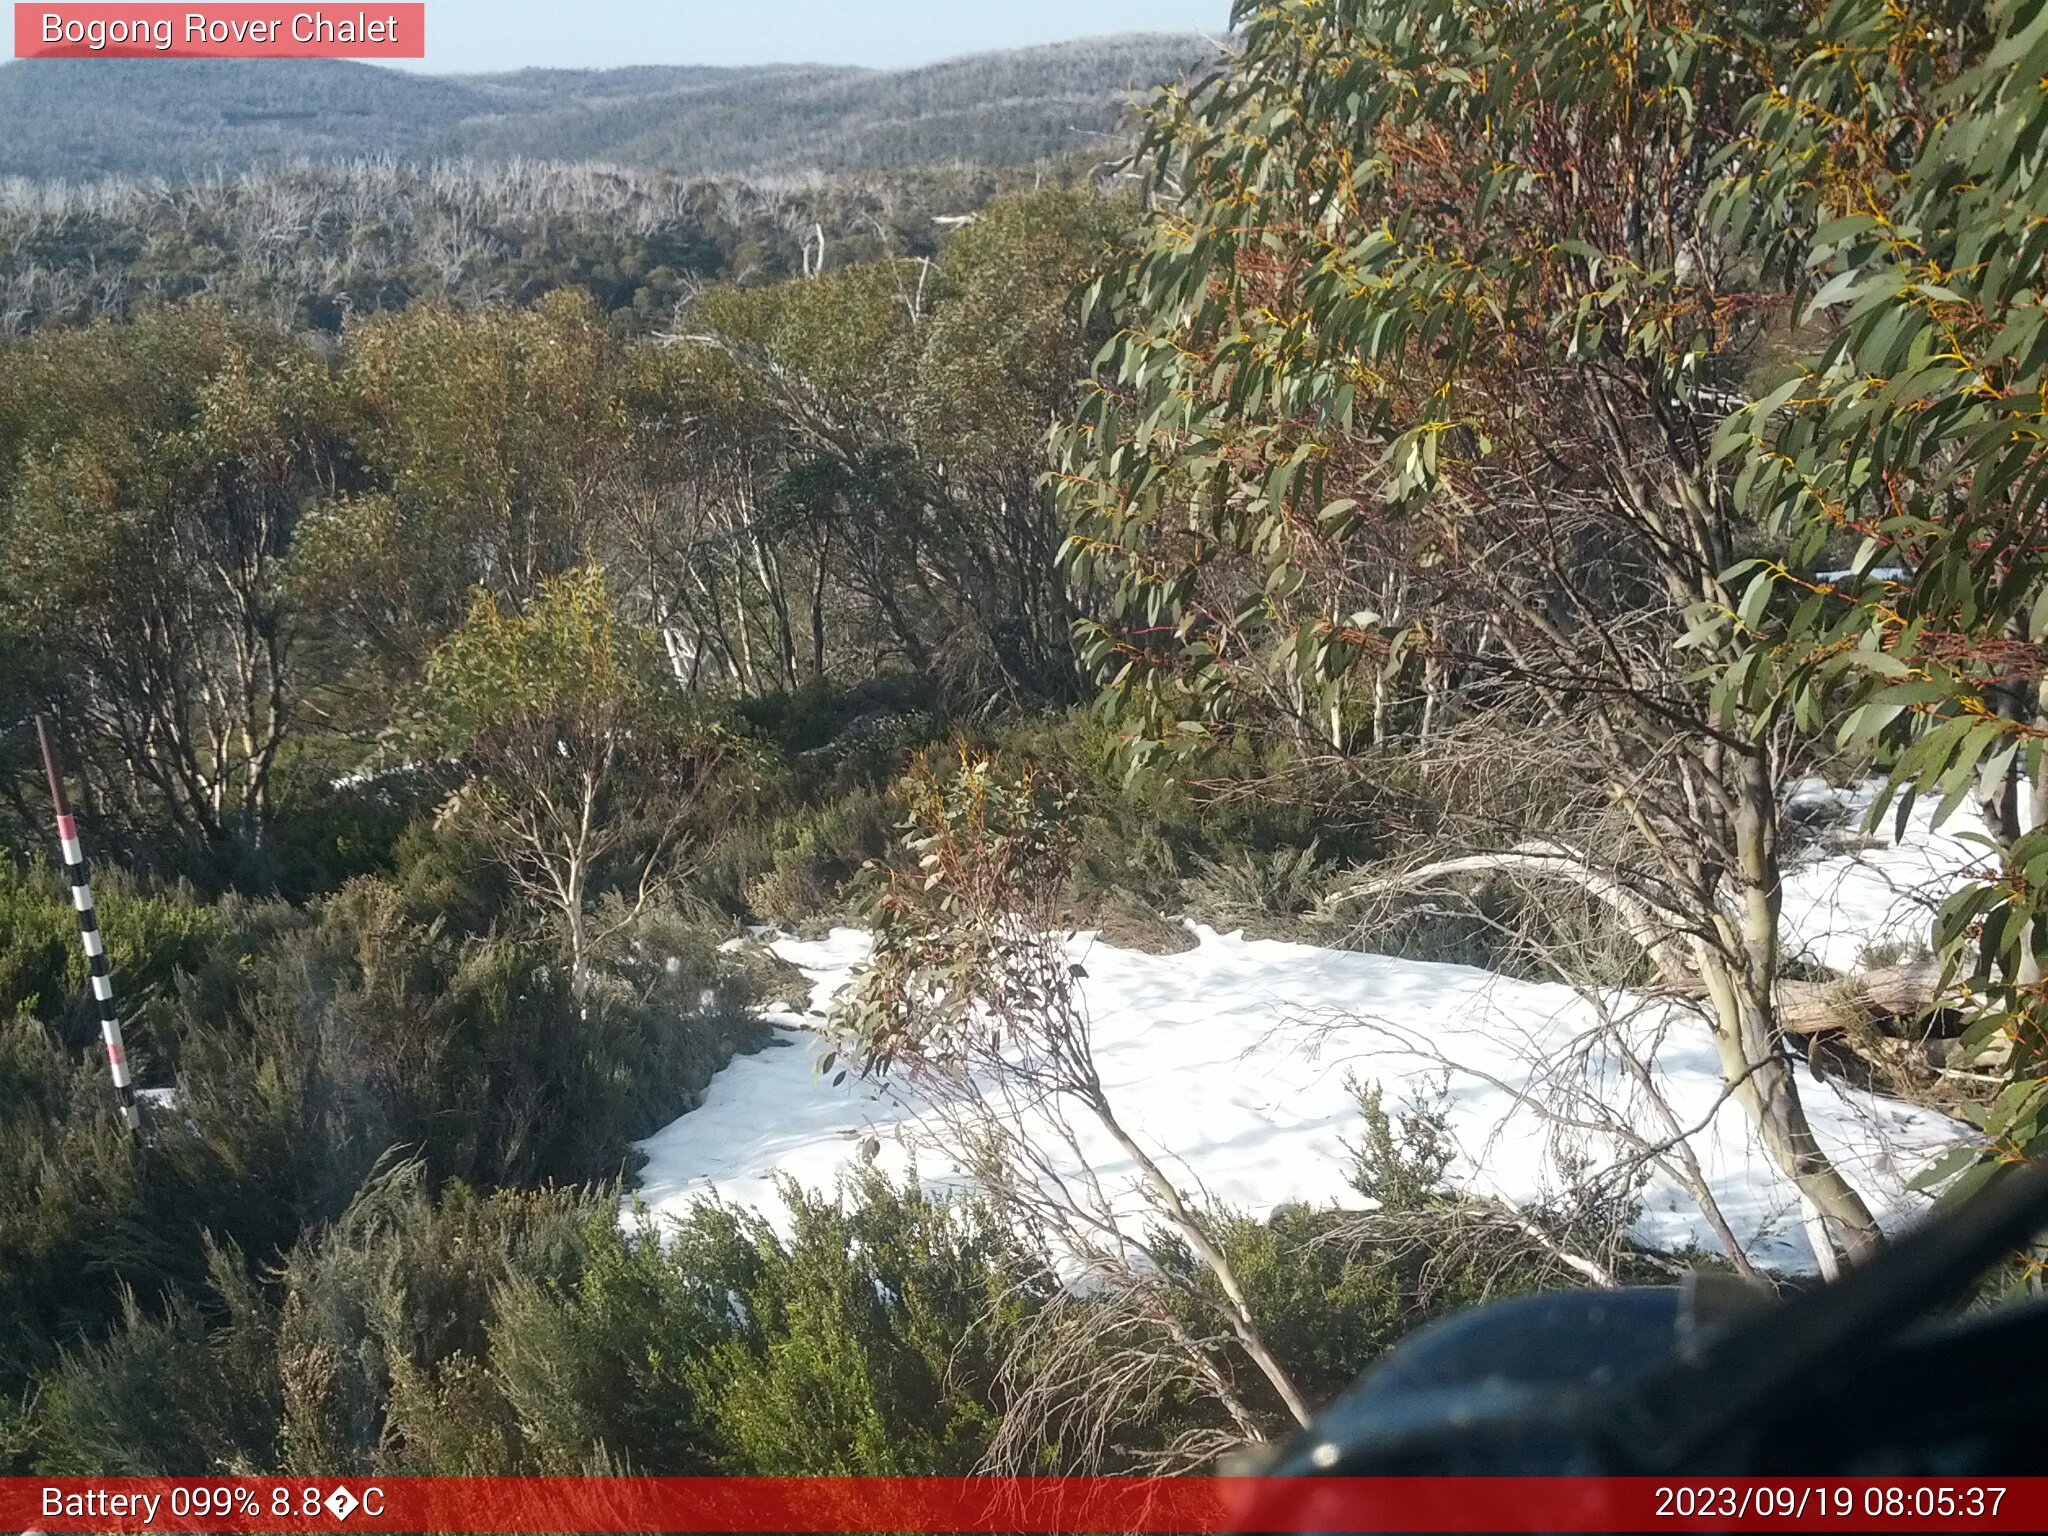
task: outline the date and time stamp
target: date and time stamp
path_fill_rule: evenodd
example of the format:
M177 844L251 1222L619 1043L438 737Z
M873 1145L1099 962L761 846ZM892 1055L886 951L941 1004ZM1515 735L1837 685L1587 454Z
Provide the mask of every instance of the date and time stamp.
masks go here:
M1805 1522L1809 1520L1848 1523L1867 1521L1998 1521L2004 1508L2010 1485L1976 1481L1897 1483L1854 1483L1793 1479L1784 1481L1704 1482L1659 1482L1652 1487L1653 1517L1660 1522L1708 1520Z

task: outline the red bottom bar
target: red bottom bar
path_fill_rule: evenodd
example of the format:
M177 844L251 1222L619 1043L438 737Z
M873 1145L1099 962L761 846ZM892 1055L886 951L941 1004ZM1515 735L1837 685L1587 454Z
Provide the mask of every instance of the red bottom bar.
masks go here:
M91 1479L0 1479L0 1532L408 1532L439 1533L1228 1532L1581 1532L1751 1530L2048 1530L2048 1478L1975 1479L1329 1478L391 1478Z

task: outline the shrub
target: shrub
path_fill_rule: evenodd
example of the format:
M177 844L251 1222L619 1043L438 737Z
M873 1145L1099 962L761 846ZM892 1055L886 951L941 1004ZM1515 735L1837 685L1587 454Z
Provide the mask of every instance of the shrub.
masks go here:
M754 1026L746 1015L750 994L706 944L680 954L631 956L579 1005L566 966L540 941L501 934L467 935L390 881L357 879L323 903L311 928L267 957L241 997L238 1024L278 1077L291 1082L330 1149L350 1148L357 1166L395 1145L417 1150L434 1178L509 1185L616 1178L628 1158L628 1141L650 1133L689 1104ZM210 1043L208 1082L224 1097L248 1091L229 1082L244 1049L230 1029L195 1020L189 1031Z
M260 1287L235 1249L209 1244L205 1288L154 1307L125 1296L110 1336L51 1363L8 1436L18 1463L53 1472L448 1475L544 1473L954 1475L985 1468L1024 1373L1047 1367L1089 1389L1153 1351L1147 1332L1213 1317L1213 1275L1170 1237L1151 1243L1173 1312L1124 1316L1114 1296L1056 1288L1045 1265L984 1209L864 1172L831 1198L786 1188L787 1229L723 1205L704 1204L667 1230L621 1228L614 1189L477 1192L457 1181L438 1188L415 1160L376 1170L331 1226L303 1234ZM1359 1182L1388 1202L1378 1216L1293 1206L1264 1221L1221 1211L1212 1220L1268 1340L1313 1401L1333 1396L1406 1332L1443 1312L1499 1293L1569 1282L1547 1252L1505 1229L1461 1226L1466 1208L1436 1181L1444 1165L1428 1112L1391 1119L1370 1099ZM1075 1420L1024 1426L1024 1457L1032 1466L1137 1470L1164 1446L1234 1438L1213 1395L1169 1379L1120 1406L1109 1442L1063 1444ZM1278 1430L1285 1419L1249 1369L1219 1353L1214 1362Z
M739 1325L707 1355L699 1378L702 1397L711 1404L713 1438L729 1466L763 1475L964 1475L977 1467L1000 1411L995 1385L1007 1347L1032 1303L1034 1266L985 1207L949 1204L911 1186L897 1187L869 1171L835 1201L783 1187L792 1214L790 1236L780 1240L758 1218L707 1207L679 1234L675 1257L714 1285L723 1277L739 1298Z
M760 918L793 929L807 927L847 905L846 890L869 862L887 854L896 832L887 798L875 790L856 790L813 811L800 813L775 827L777 845L770 870L747 888L748 907Z
M667 1233L596 1231L581 1279L570 1292L523 1285L494 1330L495 1361L540 1464L568 1466L600 1444L615 1462L652 1474L728 1472L767 1475L930 1475L966 1473L979 1463L998 1411L997 1371L1032 1300L1034 1267L980 1207L954 1205L867 1172L833 1200L786 1188L792 1216L786 1237L753 1213L706 1203Z
M76 915L58 897L59 878L40 859L24 869L12 864L0 866L0 1015L9 1016L24 1010L40 1016L52 1016L65 1005L74 989L71 979L72 957L79 946Z
M433 1179L517 1186L618 1178L633 1157L629 1144L695 1103L713 1072L762 1029L749 1015L754 982L678 919L649 923L642 942L579 1010L562 967L542 944L465 928L422 905L420 893L474 895L453 863L432 871L424 858L407 866L406 882L355 880L303 919L276 905L230 901L203 909L154 898L109 911L110 948L142 928L135 972L169 978L140 1008L132 1036L159 1083L175 1072L176 1103L152 1112L140 1141L120 1129L98 1051L25 1014L0 1021L0 1391L11 1390L61 1347L95 1341L120 1317L125 1290L153 1317L167 1300L205 1285L208 1232L267 1265L305 1231L335 1219L388 1149L412 1148ZM42 944L30 924L8 930L15 983L27 991ZM18 883L0 894L33 915L49 904Z
M311 900L360 875L389 873L399 860L401 844L421 816L429 811L436 791L428 773L412 767L350 771L354 759L296 742L279 764L277 790L279 807L265 882L297 901Z
M1304 922L1331 888L1332 872L1322 861L1315 841L1300 848L1284 847L1266 852L1243 851L1227 858L1197 857L1198 873L1180 882L1189 913L1220 927L1246 927L1288 938L1303 938L1309 925Z
M104 1075L62 1047L47 1026L23 1015L0 1022L0 1231L0 1395L13 1388L66 1337L111 1309L113 1288L93 1272L93 1263L108 1228L131 1218L138 1204L136 1149L116 1124Z
M284 1266L275 1373L282 1384L282 1470L305 1473L359 1470L427 1475L507 1474L524 1468L519 1431L508 1404L489 1379L490 1340L499 1298L516 1279L549 1287L574 1283L590 1241L595 1213L611 1203L608 1190L478 1193L457 1182L432 1195L420 1164L395 1164L371 1180L332 1230L300 1243Z
M479 1473L515 1471L522 1465L516 1424L488 1377L489 1332L497 1297L515 1276L550 1284L574 1278L601 1196L562 1192L475 1194L456 1184L434 1199L418 1164L393 1164L369 1180L330 1231L306 1237L287 1255L269 1291L252 1284L232 1250L213 1249L205 1307L179 1297L155 1315L130 1300L108 1341L68 1355L41 1383L30 1441L36 1463L46 1471L181 1475L258 1472Z
M595 1471L915 1474L964 1473L976 1466L996 1411L995 1368L1029 1299L1029 1266L983 1213L868 1176L837 1201L798 1196L787 1239L754 1216L703 1206L663 1242L621 1230L611 1190L476 1193L457 1183L435 1194L417 1162L375 1174L329 1231L303 1237L279 1268L270 1293L253 1286L233 1252L214 1249L205 1307L182 1297L155 1314L130 1301L107 1342L71 1353L44 1377L25 1441L42 1469L191 1475L243 1471L457 1475Z
M682 898L707 918L731 922L746 917L751 911L749 891L774 869L775 841L769 826L740 820L715 831L696 855Z
M96 1340L133 1299L146 1307L202 1285L208 1266L206 1233L223 1233L255 1253L274 1254L289 1242L308 1213L298 1195L306 1166L323 1160L294 1116L295 1100L269 1083L247 1097L234 1115L184 1107L151 1118L146 1139L128 1135L115 1116L103 1066L64 1047L43 1025L20 1018L0 1028L0 1258L0 1392L11 1390L62 1347Z
M149 892L116 868L94 871L95 904L124 1013L140 1011L216 961L247 948L248 928L263 929L284 918L281 908L235 901L207 904L186 884ZM87 966L63 872L37 859L26 865L0 864L0 1017L24 1010L57 1027L63 1038L81 1046L99 1039L98 1013L89 991ZM145 1030L136 1044L145 1061L152 1046Z
M107 1341L75 1352L41 1382L30 1444L38 1470L60 1476L250 1475L276 1467L279 1394L274 1369L275 1313L231 1251L215 1248L210 1253L211 1298L218 1321L209 1329L206 1313L191 1299L174 1296L160 1316L149 1316L132 1293L124 1294L119 1328Z

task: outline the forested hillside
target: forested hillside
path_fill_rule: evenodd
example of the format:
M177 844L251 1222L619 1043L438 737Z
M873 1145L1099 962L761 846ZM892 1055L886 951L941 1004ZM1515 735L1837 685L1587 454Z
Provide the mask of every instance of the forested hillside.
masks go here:
M581 288L617 325L643 333L674 324L679 307L710 283L761 284L892 255L922 259L936 253L947 230L1006 187L1083 184L1087 168L1076 162L1024 170L953 167L838 180L781 190L739 180L702 181L588 165L348 162L257 172L181 184L116 178L87 184L17 182L0 188L0 333L128 314L138 306L202 296L294 326L336 333L347 316L402 308L413 301L528 303L561 287Z
M365 157L593 160L696 177L798 175L963 163L1006 168L1085 152L1112 159L1131 102L1203 65L1216 49L1197 37L1130 35L963 58L899 72L798 65L727 69L658 67L436 78L336 60L31 60L0 65L0 176L86 178L109 174L185 177L288 163Z
M785 186L583 165L346 160L173 184L9 185L0 205L0 1471L52 1474L1181 1472L1247 1465L1421 1325L1472 1302L1727 1271L1766 1291L1820 1284L1883 1254L1905 1218L2038 1159L2048 1101L2048 564L2040 257L2048 90L2038 5L1650 8L1556 0L1247 0L1213 77L1151 100L1127 161L866 171ZM515 155L535 123L575 153L727 156L743 136L777 165L1051 156L1061 94L1100 103L1151 42L895 75L676 71L379 85L417 93L417 141ZM337 66L290 121L225 122L138 93L142 117L191 112L198 149L344 138L354 72ZM37 741L53 739L98 897L90 960ZM710 1198L709 1158L746 1134L748 1204ZM101 1032L111 986L137 1095L131 1134ZM1992 1274L1984 1294L2040 1288L2038 1252ZM691 145L699 97L748 129ZM1482 1100L1513 1112L1513 1132L1467 1134ZM1036 102L977 149L979 111Z

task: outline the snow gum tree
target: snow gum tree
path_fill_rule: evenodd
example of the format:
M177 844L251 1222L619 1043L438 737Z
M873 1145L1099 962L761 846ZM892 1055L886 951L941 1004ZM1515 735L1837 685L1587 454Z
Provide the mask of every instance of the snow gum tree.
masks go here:
M1789 559L1756 562L1741 573L1742 600L1723 625L1749 634L1734 686L1777 691L1850 742L1888 758L1901 814L1917 792L1941 796L1940 816L1972 801L1982 816L1985 869L1944 906L1935 933L1944 959L1981 1006L1963 1044L1985 1049L2012 1079L1982 1117L1988 1151L1959 1189L2042 1147L2048 1098L2043 1062L2048 1030L2048 464L2042 450L2048 367L2041 275L2048 238L2048 15L2037 4L1833 4L1774 92L1758 96L1718 200L1728 231L1806 285L1808 332L1823 339L1752 405L1731 417L1720 440L1747 506L1785 542ZM1828 548L1848 570L1830 578L1801 575ZM1966 1149L1934 1170L1952 1173L1973 1157Z
M1563 807L1512 800L1442 822L1433 837L1451 856L1413 879L1491 867L1574 884L1613 909L1667 987L1697 999L1710 1023L1729 1087L1806 1203L1824 1267L1879 1240L1869 1209L1813 1137L1780 1036L1780 784L1795 744L1784 708L1735 666L1746 639L1714 616L1756 617L1728 573L1760 546L1713 451L1715 426L1737 393L1772 307L1706 217L1718 159L1785 46L1763 30L1780 9L1452 0L1277 0L1238 8L1243 48L1213 79L1154 105L1146 142L1155 206L1136 256L1097 287L1121 328L1099 359L1095 389L1055 438L1070 579L1107 595L1081 631L1081 655L1129 732L1135 765L1158 768L1248 747L1359 777L1396 752L1441 775L1485 765L1507 783L1518 759L1582 786Z
M696 728L680 711L652 640L617 620L600 568L587 566L546 581L522 612L509 612L488 592L476 595L466 622L435 652L428 670L429 738L453 758L459 780L451 812L468 819L521 891L556 919L568 952L573 992L586 998L601 945L631 922L674 874L673 855L687 810L707 783L721 751L716 733ZM625 899L608 919L594 916L599 897L611 890Z
M299 523L333 498L346 477L345 414L318 352L279 330L200 304L122 328L109 325L20 344L0 370L0 653L8 657L10 707L49 709L84 776L84 811L128 840L167 834L184 867L211 875L266 854L275 814L275 769L297 726L300 614L282 578L286 551Z
M788 686L826 676L833 651L847 645L882 651L963 691L1031 699L1070 697L1075 686L1067 635L1074 611L1054 566L1061 522L1041 482L1045 428L1071 397L1085 339L1076 292L1102 266L1115 214L1096 196L1048 190L992 203L934 259L871 262L780 286L717 288L692 307L675 342L698 392L692 452L709 456L721 485L693 514L688 558L669 584L692 611L748 687ZM736 557L722 589L706 577ZM728 620L729 590L744 608Z
M415 684L428 654L460 623L478 588L515 607L604 544L605 529L653 481L673 473L658 353L626 348L582 295L558 291L527 310L505 307L466 312L426 305L351 325L342 350L340 382L354 415L351 446L367 471L362 485L307 519L291 550L295 589L318 623L323 648L345 664L372 664L397 687Z

